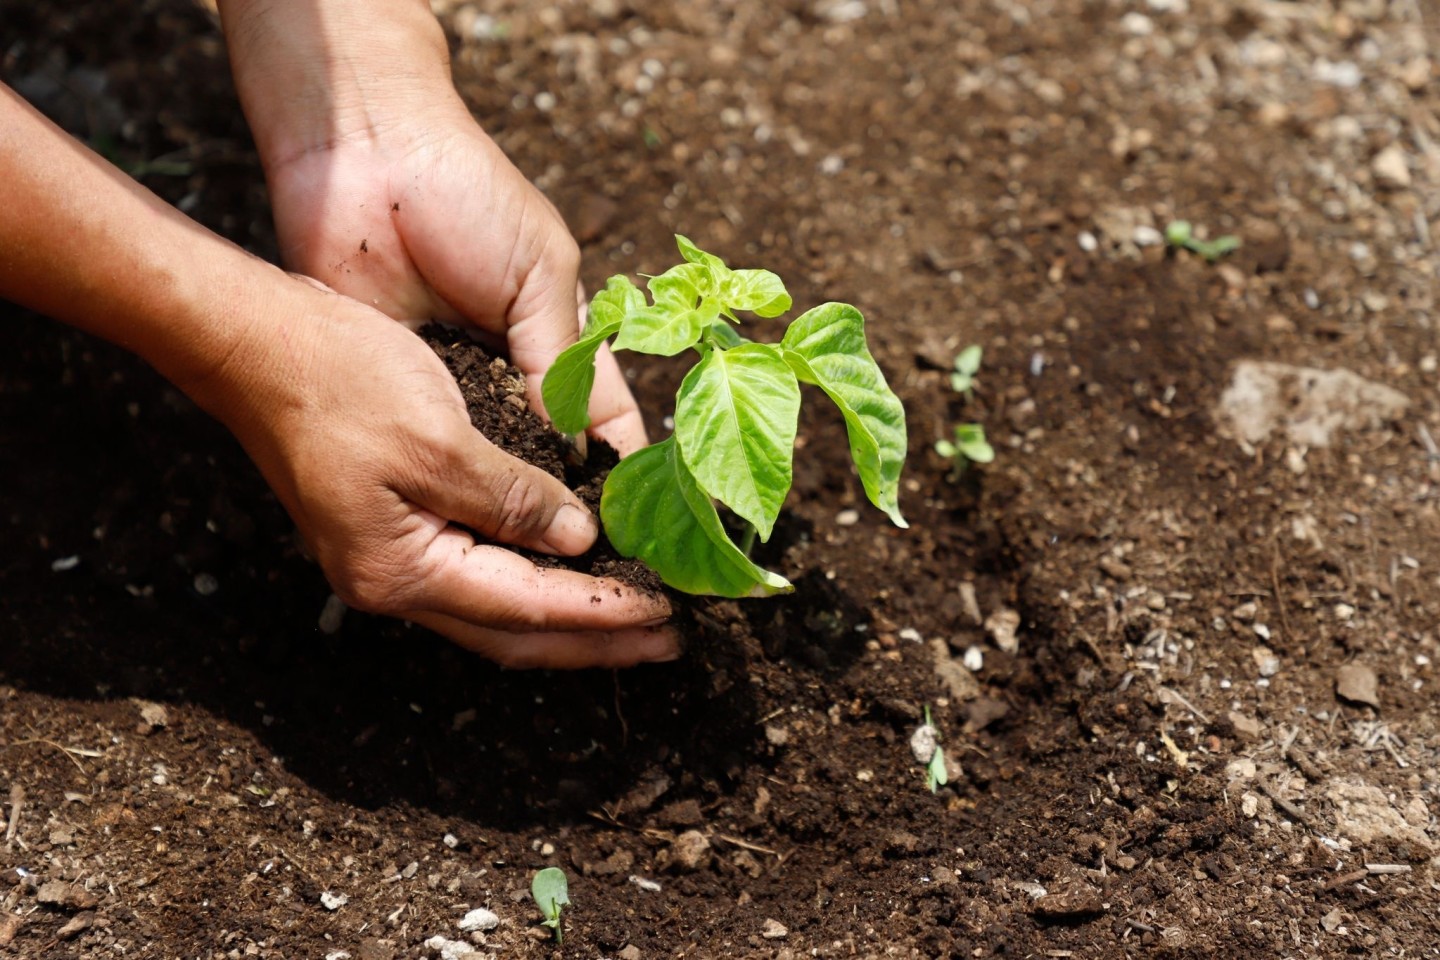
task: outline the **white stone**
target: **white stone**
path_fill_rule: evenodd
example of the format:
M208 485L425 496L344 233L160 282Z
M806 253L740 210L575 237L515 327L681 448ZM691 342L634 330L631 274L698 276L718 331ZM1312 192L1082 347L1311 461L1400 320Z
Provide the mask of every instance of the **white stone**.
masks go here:
M1405 189L1411 186L1412 180L1407 157L1403 149L1399 145L1393 144L1377 154L1372 160L1371 169L1378 185L1390 189Z
M1142 37L1151 35L1154 31L1154 24L1150 17L1136 11L1131 11L1122 17L1120 23L1122 29L1132 36Z
M492 911L484 908L475 908L466 913L464 917L458 922L458 928L463 932L482 931L491 931L500 925L500 917Z
M347 894L334 894L329 891L325 891L320 894L320 901L327 910L334 911L345 905L349 899Z
M1230 384L1222 395L1213 415L1238 439L1250 445L1262 442L1278 430L1293 443L1311 447L1328 447L1337 432L1363 429L1401 418L1410 406L1408 397L1396 390L1343 369L1325 370L1273 362L1242 360L1235 365Z

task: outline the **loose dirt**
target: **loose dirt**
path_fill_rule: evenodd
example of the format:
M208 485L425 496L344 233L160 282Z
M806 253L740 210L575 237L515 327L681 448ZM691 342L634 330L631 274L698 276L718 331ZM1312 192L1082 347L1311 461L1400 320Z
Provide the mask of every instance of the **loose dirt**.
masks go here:
M0 332L0 517L0 956L398 959L449 956L704 957L1308 957L1440 955L1435 619L1440 611L1440 435L1434 317L1440 166L1435 14L1425 3L1007 0L523 4L490 0L436 8L452 31L457 81L487 128L558 204L584 245L586 284L664 269L679 231L736 265L774 268L802 303L849 300L866 312L874 351L908 409L912 442L899 531L866 505L835 414L807 404L790 508L760 559L798 583L788 599L698 604L696 637L681 662L615 673L505 673L408 626L348 613L336 634L316 627L330 592L239 447L171 388L123 353L8 307ZM261 174L229 87L218 30L206 10L177 0L132 0L70 9L0 0L0 76L207 225L273 256ZM1410 401L1346 423L1319 447L1294 430L1241 438L1216 410L1241 360L1350 371ZM663 360L625 359L654 436L663 435L680 368ZM534 870L551 864L572 877L563 949L549 941L527 892ZM984 422L998 459L957 476L930 446L958 421ZM928 703L954 766L950 784L931 794L908 743ZM1244 245L1216 265L1155 241L1180 216ZM986 348L978 389L968 401L948 389L950 360L970 342ZM500 916L496 929L463 933L457 924L476 906Z

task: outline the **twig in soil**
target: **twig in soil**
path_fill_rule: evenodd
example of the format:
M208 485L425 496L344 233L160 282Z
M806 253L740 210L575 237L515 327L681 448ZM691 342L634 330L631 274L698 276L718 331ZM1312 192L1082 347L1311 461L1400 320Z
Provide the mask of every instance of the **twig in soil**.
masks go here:
M83 766L76 757L98 758L104 755L100 751L66 746L50 739L37 737L13 741L7 745L11 747L36 744L49 746L61 751L76 767L80 772L88 778L88 774Z
M1307 826L1311 825L1308 815L1294 804L1282 797L1277 790L1263 779L1258 781L1258 787L1274 804L1295 821Z
M1321 890L1327 892L1360 880L1369 875L1369 870L1363 867L1332 878L1321 885Z
M1282 632L1288 645L1293 647L1295 639L1289 623L1286 607L1280 590L1279 567L1281 558L1277 531L1277 537L1272 540L1272 561L1270 570L1273 594L1280 620Z
M9 796L10 812L5 837L7 848L12 845L17 834L20 817L25 798L25 791L19 783L12 785Z
M1372 875L1391 875L1408 873L1412 872L1412 866L1408 864L1371 864L1367 863L1365 866L1367 871Z
M1158 696L1162 703L1175 702L1188 710L1203 723L1210 723L1208 716L1192 704L1180 693L1169 687L1160 686Z
M741 839L722 834L715 834L714 838L724 841L733 845L753 852L757 852L772 856L781 857L781 854L776 850L748 842Z

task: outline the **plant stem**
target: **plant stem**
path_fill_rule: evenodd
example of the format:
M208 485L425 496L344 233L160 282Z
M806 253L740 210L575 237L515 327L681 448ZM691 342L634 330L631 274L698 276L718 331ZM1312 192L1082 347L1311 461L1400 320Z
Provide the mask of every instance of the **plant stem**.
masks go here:
M757 532L756 527L747 521L744 526L740 541L739 548L744 555L749 558L753 548Z

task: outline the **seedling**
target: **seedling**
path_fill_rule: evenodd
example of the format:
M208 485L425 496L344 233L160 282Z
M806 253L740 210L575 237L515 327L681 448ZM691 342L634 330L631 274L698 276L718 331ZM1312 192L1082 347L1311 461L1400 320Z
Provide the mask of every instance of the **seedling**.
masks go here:
M940 734L933 722L929 705L924 706L924 722L912 735L910 746L917 761L925 765L926 786L933 793L937 792L939 787L948 784L948 772L945 761L943 749L939 746Z
M568 893L568 881L564 871L554 866L537 871L532 881L532 895L544 918L542 925L554 929L556 944L563 944L563 935L561 919L562 908L570 904Z
M952 461L952 477L957 478L962 475L970 463L985 464L992 462L996 454L986 439L983 425L976 423L965 423L954 426L954 441L939 439L933 447L941 456Z
M678 389L672 437L625 457L609 474L602 493L601 518L610 541L622 555L642 559L671 587L694 594L751 597L791 592L789 581L754 564L727 535L715 502L719 501L767 541L790 487L802 383L816 385L837 405L846 423L850 453L867 497L899 526L907 526L898 508L898 485L906 451L905 412L866 346L863 315L852 305L827 302L796 317L778 343L755 343L737 333L737 311L774 319L789 310L793 302L778 275L762 269L733 269L678 234L676 238L684 262L646 281L652 303L628 277L615 275L593 299L579 341L560 354L543 381L542 398L557 430L571 435L589 426L588 405L595 374L594 358L602 343L614 337L613 349L668 356L694 349L699 358Z
M963 394L968 401L976 383L975 377L981 365L984 349L978 344L967 347L956 356L950 378L952 389L957 393Z
M1241 244L1239 237L1234 235L1224 235L1210 241L1201 240L1195 236L1192 224L1184 219L1170 222L1165 231L1165 239L1169 245L1191 251L1212 263L1239 248Z

